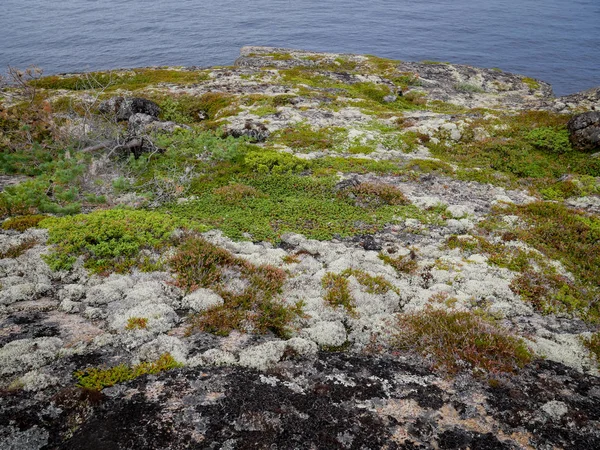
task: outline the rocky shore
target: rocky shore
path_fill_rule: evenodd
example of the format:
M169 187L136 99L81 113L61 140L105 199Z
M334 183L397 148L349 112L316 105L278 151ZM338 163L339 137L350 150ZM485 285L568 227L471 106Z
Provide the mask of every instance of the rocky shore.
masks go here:
M600 88L556 99L547 83L507 72L432 61L409 63L370 56L320 53L267 47L244 47L233 67L151 68L33 78L24 86L7 85L0 93L0 211L4 219L0 235L0 449L556 449L600 448Z

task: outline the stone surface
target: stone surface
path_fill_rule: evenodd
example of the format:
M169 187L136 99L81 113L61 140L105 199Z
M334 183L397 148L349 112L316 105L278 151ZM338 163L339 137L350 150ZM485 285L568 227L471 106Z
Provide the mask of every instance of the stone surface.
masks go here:
M567 125L567 127L570 133L570 139L572 144L576 149L584 151L592 151L600 149L600 111L591 111L574 116Z

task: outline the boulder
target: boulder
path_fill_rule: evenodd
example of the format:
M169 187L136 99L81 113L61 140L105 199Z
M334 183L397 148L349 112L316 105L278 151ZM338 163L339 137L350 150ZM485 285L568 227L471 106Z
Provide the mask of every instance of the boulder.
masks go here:
M232 136L236 138L243 137L248 137L251 141L256 142L263 142L271 135L268 129L263 123L256 121L246 120L245 124L241 127L230 126L226 133L228 135Z
M584 151L591 151L600 149L600 112L596 111L591 111L577 115L570 120L567 125L570 135L571 142L574 148Z
M140 113L148 115L157 118L160 113L160 107L155 103L147 99L135 97L113 97L101 103L99 107L100 112L107 114L114 114L117 120L128 120L132 115Z

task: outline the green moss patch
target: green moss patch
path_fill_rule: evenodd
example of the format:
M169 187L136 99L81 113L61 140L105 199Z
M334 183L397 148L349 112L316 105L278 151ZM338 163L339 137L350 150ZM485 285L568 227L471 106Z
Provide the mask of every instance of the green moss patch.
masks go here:
M183 367L183 364L177 362L169 353L164 353L156 362L143 362L132 367L127 366L123 364L110 368L89 368L75 372L74 376L77 380L77 386L93 390L98 391L116 384L126 382L147 374L155 374L177 368Z

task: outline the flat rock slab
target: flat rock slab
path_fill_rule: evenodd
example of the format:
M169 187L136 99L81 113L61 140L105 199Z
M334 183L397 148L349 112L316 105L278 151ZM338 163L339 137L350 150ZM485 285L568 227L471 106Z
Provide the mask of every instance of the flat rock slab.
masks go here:
M319 353L315 360L288 360L266 373L237 367L187 368L142 378L95 393L71 387L57 387L43 402L26 392L3 393L0 399L0 441L2 448L25 448L12 446L28 436L38 444L27 448L62 449L134 449L151 448L172 449L191 448L214 449L414 449L438 448L443 449L600 448L600 379L578 373L557 363L539 362L526 368L518 376L497 378L490 382L465 376L450 381L431 374L427 367L412 360L375 356L355 356L339 353Z

